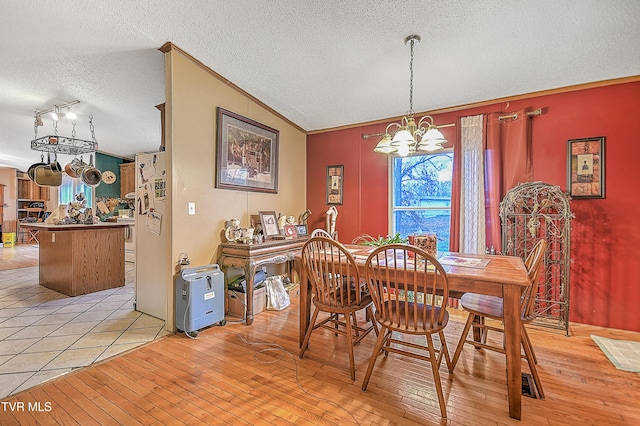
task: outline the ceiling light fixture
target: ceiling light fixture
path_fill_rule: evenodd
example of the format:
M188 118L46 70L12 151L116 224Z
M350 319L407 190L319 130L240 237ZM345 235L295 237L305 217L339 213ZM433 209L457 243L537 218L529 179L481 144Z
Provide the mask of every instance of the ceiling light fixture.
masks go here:
M71 111L71 107L76 104L81 102L77 100L72 101L61 104L56 104L46 109L42 110L35 110L35 114L39 122L38 126L43 126L42 120L42 116L49 113L51 114L51 118L55 121L59 121L62 116L62 110L67 109L69 110L65 114L66 118L73 120L77 119L77 115L75 112Z
M72 120L78 119L77 118L77 114L74 112L69 108L69 111L66 112L66 118Z
M60 110L58 106L54 106L54 111L51 112L51 116L54 121L58 121L60 117Z
M391 123L387 126L383 137L374 149L374 152L404 156L408 155L417 151L422 151L431 152L442 149L442 144L446 143L447 141L443 134L439 131L431 116L427 115L421 118L417 124L414 117L413 102L413 70L414 46L420 42L421 38L419 35L410 35L405 38L405 45L410 47L411 51L410 55L410 82L409 111L407 115L402 117L399 123ZM389 130L393 127L397 127L396 132L392 135Z

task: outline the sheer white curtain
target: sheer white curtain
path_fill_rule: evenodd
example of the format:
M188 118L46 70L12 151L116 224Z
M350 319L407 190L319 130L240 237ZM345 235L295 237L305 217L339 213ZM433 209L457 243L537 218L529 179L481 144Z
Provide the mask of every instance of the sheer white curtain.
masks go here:
M484 253L486 242L484 178L483 122L483 115L461 117L461 180L460 213L460 252L467 253Z
M84 193L87 200L87 207L91 207L93 204L93 188L90 187L84 184L80 178L72 178L65 174L63 174L62 184L58 189L58 204L67 204L74 200L75 194L82 192Z

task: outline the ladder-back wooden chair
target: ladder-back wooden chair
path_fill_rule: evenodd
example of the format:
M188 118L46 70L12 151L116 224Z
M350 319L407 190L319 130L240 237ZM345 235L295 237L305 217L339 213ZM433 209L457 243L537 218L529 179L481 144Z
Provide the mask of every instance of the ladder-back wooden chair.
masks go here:
M439 369L443 359L450 371L452 371L448 349L443 331L449 320L446 304L448 299L448 280L446 272L437 260L418 247L402 244L392 244L376 248L369 256L365 265L366 280L375 306L374 318L381 328L368 367L361 389L366 390L376 361L381 351L386 355L395 353L429 362L432 370L441 416L446 419L446 404L443 394ZM434 344L433 334L438 336L439 349ZM393 364L391 356L386 362L385 366L389 367Z
M505 353L504 346L494 346L487 343L487 335L489 330L505 333L502 327L494 326L485 323L485 317L499 321L504 321L503 304L503 298L472 293L465 293L460 300L460 306L469 313L465 326L453 357L452 363L454 368L458 361L463 347L465 343L473 345L478 349L483 348L499 352ZM526 330L526 324L531 323L535 318L535 301L540 279L540 272L547 244L545 240L541 239L536 244L527 257L524 263L529 275L530 285L524 288L521 298L521 341L525 357L527 361L536 386L538 396L544 400L544 394L539 376L535 365L537 361L530 339ZM480 329L479 341L468 339L469 330L473 326Z
M305 335L299 355L301 359L308 347L312 332L320 328L327 328L336 334L346 335L349 355L351 380L355 380L355 364L353 347L359 343L372 329L376 331L373 319L371 296L366 292L366 287L361 281L355 259L343 245L337 241L323 236L317 236L308 240L302 248L302 266L306 271L308 279L311 284L312 303L315 308L308 328ZM367 327L358 325L356 318L356 313L362 310L366 310L366 319L371 324ZM320 312L330 314L326 317L318 320Z

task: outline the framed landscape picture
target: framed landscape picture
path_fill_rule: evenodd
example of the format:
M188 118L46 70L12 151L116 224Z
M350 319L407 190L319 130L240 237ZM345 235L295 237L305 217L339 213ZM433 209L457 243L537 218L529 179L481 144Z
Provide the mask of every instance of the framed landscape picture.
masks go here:
M216 188L273 193L278 193L278 155L279 131L230 111L218 107L217 114Z
M568 140L567 147L567 190L572 198L605 198L605 137L593 137L591 138L585 138Z

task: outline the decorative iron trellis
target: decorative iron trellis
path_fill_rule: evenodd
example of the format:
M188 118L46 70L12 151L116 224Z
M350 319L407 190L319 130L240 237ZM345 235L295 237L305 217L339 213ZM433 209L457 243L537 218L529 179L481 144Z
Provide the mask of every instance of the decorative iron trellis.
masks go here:
M571 220L574 216L570 209L570 197L557 186L541 182L522 183L509 190L500 204L500 216L502 224L503 254L525 258L539 239L545 239L548 244L543 263L543 269L540 274L541 280L536 298L535 308L537 317L533 324L565 330L567 336L569 323L570 254Z

